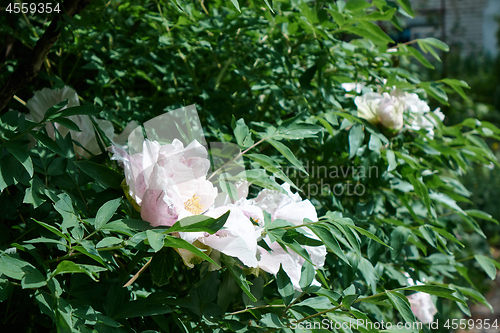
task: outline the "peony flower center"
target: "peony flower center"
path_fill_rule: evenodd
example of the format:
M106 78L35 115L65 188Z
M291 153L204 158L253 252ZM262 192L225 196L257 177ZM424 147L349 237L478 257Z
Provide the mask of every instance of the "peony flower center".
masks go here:
M194 194L192 198L191 198L185 202L184 203L185 209L195 215L197 215L201 214L204 210L204 208L202 204L200 204L200 198Z

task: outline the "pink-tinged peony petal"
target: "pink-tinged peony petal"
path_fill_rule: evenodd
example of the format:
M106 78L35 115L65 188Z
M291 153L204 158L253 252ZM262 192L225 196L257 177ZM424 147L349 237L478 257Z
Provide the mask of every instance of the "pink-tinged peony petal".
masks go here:
M143 219L155 226L161 225L170 226L178 220L178 215L186 211L196 215L201 214L210 208L214 203L217 196L217 190L210 181L206 180L206 174L209 163L208 159L203 160L203 156L207 156L206 149L197 142L191 142L189 150L184 149L183 144L178 140L174 140L171 144L161 145L155 141L144 140L142 152L130 155L122 147L115 147L111 149L114 154L112 158L119 161L123 165L130 196L141 206L141 215Z
M178 219L178 213L179 215L178 207L182 206L177 198L173 198L166 193L168 192L158 189L147 189L144 194L141 209L141 215L142 219L148 222L153 226L172 226Z

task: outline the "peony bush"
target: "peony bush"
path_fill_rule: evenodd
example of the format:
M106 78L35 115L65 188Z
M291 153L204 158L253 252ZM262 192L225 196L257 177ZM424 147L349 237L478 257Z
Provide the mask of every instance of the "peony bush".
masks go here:
M446 117L448 94L456 93L465 99L466 82L454 79L422 81L412 69L416 65L432 68L449 47L434 37L397 44L391 36L414 14L409 1L353 0L328 3L301 1L254 1L180 2L174 1L92 2L74 16L32 17L0 23L8 35L32 47L45 32L50 21L58 22L61 36L49 53L38 78L23 85L12 100L1 91L4 106L0 120L0 203L2 210L0 229L0 297L2 325L11 331L48 332L352 332L454 330L453 319L470 317L469 305L478 302L492 308L482 293L500 265L489 252L487 237L478 222L498 223L493 216L477 209L464 209L472 193L460 181L473 166L500 166L487 143L499 139L500 130L492 123L470 118L451 124ZM24 59L16 53L5 61L0 78L8 86ZM477 328L480 322L468 320L468 328ZM432 111L429 102L442 105ZM13 27L24 33L14 35Z

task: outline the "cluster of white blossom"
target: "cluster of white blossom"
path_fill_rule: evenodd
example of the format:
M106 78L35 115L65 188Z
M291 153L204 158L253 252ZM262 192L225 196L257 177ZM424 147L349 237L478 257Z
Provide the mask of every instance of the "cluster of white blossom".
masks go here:
M393 89L390 93L386 92L380 93L369 91L359 96L356 96L354 101L358 109L358 117L363 118L375 125L380 124L385 127L395 131L401 131L405 125L406 118L406 128L416 131L423 129L427 131L429 137L434 138L434 128L438 126L438 122L432 114L434 114L440 121L444 121L444 115L439 108L432 112L426 102L420 99L417 94L404 92L398 89ZM361 84L342 84L343 89L349 92L355 89L358 93L367 89ZM345 96L353 96L349 94Z
M291 249L282 246L264 233L264 212L270 213L271 220L281 219L301 226L305 218L317 222L317 213L310 200L302 200L300 196L291 192L288 184L282 186L286 193L264 189L254 199L247 199L248 183L244 181L237 184L237 192L240 197L234 203L224 198L227 194L218 191L206 177L210 166L206 148L195 140L185 147L180 141L175 139L171 144L160 145L157 141L144 140L142 152L129 155L124 148L112 146L113 159L118 160L124 169L130 197L140 206L141 217L153 226L171 226L177 221L187 216L203 214L216 219L228 211L231 211L224 226L214 234L202 232L180 232L179 237L205 250L216 260L219 253L238 258L246 267L259 268L272 274L277 274L281 265L296 289L300 289L299 283L301 272L305 259ZM323 267L326 255L326 246L303 246L316 268ZM191 267L201 259L187 250L177 249L186 264ZM317 236L304 227L304 233L310 238L318 240ZM257 244L262 240L266 243L267 249Z
M89 116L81 115L74 115L67 118L71 120L77 125L81 132L71 130L60 124L50 122L46 124L47 133L53 140L55 136L54 126L63 137L70 133L72 138L82 146L74 145L75 151L79 156L86 157L91 157L87 151L93 154L100 154L100 149L95 134L94 128ZM38 91L34 92L34 96L27 101L26 105L30 112L26 117L27 119L35 122L39 122L43 120L48 109L61 102L67 99L69 103L60 110L81 105L76 91L66 86L61 89L54 89L44 88ZM127 138L131 130L139 125L134 121L129 123L120 135L115 134L113 126L110 121L101 119L95 119L96 123L109 139L118 144L125 144ZM84 150L81 146L85 147Z

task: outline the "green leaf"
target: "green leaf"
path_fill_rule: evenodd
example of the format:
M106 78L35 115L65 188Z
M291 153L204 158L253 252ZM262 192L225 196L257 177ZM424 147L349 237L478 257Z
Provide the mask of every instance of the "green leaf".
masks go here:
M317 132L318 134L322 129L322 127L314 124L304 123L294 123L283 127L279 127L275 136L276 138L293 140L297 140L305 138L318 138Z
M3 253L0 257L0 274L2 274L13 279L21 280L21 285L23 289L30 288L39 288L46 285L46 281L44 277L39 270L29 263L25 261L11 256Z
M103 165L88 161L75 161L75 165L82 171L98 182L107 187L117 188L117 189L121 187L121 183L123 179L122 175L114 170L104 165Z
M355 230L373 240L380 244L385 246L392 250L393 250L392 247L387 244L381 240L376 236L372 233L360 227L355 226L347 224L349 225L347 226Z
M468 215L466 216L470 216L482 219L493 222L497 224L499 224L500 223L489 214L485 212L479 210L473 209L469 209L471 210L467 210L464 212Z
M25 269L31 265L27 262L4 254L0 256L0 272L4 275L13 279L20 280L23 278L26 273Z
M310 286L314 279L316 274L316 272L313 265L306 261L302 266L301 271L301 276L299 281L299 285L304 292L309 286Z
M54 208L63 217L63 221L61 225L61 228L64 234L68 228L78 225L78 217L75 212L72 203L71 197L68 194L64 193L58 195L59 200L54 204Z
M278 291L282 298L285 305L289 305L292 300L293 300L294 292L293 284L292 284L290 279L287 274L283 269L282 265L280 265L280 268L276 276L276 281L278 289Z
M66 154L56 142L42 132L31 132L31 133L37 140L41 144L57 154L58 154L67 158L70 157L66 155Z
M494 309L488 301L482 294L475 290L471 288L462 287L460 286L454 286L454 288L458 289L461 293L469 298L469 299L472 298L484 305L490 309L492 313L494 313Z
M449 50L449 48L447 44L435 38L430 37L428 38L423 38L422 40L431 45L437 48L446 52L450 51Z
M114 319L120 319L142 317L146 318L150 316L162 315L173 312L173 309L165 304L164 299L155 299L155 296L152 294L146 298L132 301L124 303L121 307L119 311L114 317Z
M446 78L441 80L437 82L442 82L448 85L449 86L459 94L462 98L467 100L468 98L465 93L463 89L464 88L470 89L469 85L464 81L463 80L451 79Z
M96 230L100 230L111 218L115 213L121 203L121 198L119 198L107 202L102 206L99 209L96 215L94 225L96 229Z
M257 300L250 290L250 287L246 278L245 274L241 268L237 265L234 259L221 253L221 260L226 266L228 270L233 277L235 281L245 294L254 302L258 301Z
M367 8L371 7L373 5L368 2L364 0L348 0L346 4L345 9L355 12L360 11Z
M204 253L201 250L190 243L180 238L175 237L167 235L166 235L164 243L165 247L180 248L185 249L202 258L203 259L208 261L217 267L220 267L216 262Z
M55 117L53 116L60 110L66 106L67 106L68 102L68 99L66 99L51 107L45 112L44 117L40 123L42 123L51 119Z
M238 11L239 12L241 13L240 7L238 1L239 0L231 0L231 1L235 7Z
M359 124L354 124L349 131L349 158L350 158L354 157L358 149L362 144L364 139L364 133L363 126Z
M244 119L240 118L237 122L236 120L236 125L233 131L237 142L240 147L248 147L252 146L254 142L252 138L251 133L248 127L245 123Z
M224 226L231 211L228 211L216 219L204 215L200 215L190 216L182 219L176 222L172 227L165 231L166 233L181 232L206 232L210 234L213 234Z
M448 98L445 92L440 88L436 86L431 84L431 82L421 82L420 85L427 93L428 94L434 98L439 102L445 105L449 105L448 100Z
M70 239L67 235L64 234L58 229L53 226L50 225L43 222L38 221L34 219L33 219L35 222L44 227L53 233L65 239L66 239L69 243Z
M82 106L76 106L68 108L67 108L63 110L56 115L59 117L67 117L77 115L93 115L97 114L102 111L102 108L98 107L94 105L84 105Z
M100 230L106 230L121 233L129 236L133 236L135 234L140 231L145 231L151 229L151 225L147 222L142 220L124 219L118 219L120 220L113 221L106 224Z
M272 139L267 139L266 141L268 142L275 148L290 162L299 170L305 173L305 174L309 174L307 172L301 163L295 156L289 148L280 142L276 141Z
M101 248L113 246L119 244L120 244L124 241L122 239L115 237L105 237L96 244L96 248Z
M97 272L106 271L106 268L101 267L92 265L77 264L73 262L68 260L64 260L58 264L57 268L51 273L51 278L59 274L74 273L83 273L87 275L95 281L99 281L95 278L98 276Z
M345 295L342 299L342 306L349 310L354 302L358 299L360 295L356 294L351 294L349 295Z
M440 202L453 209L464 215L466 215L466 213L457 205L456 201L451 198L445 194L443 193L433 193L429 194L429 197L434 200Z
M341 259L350 266L350 263L341 248L337 240L328 228L323 227L318 225L312 225L307 227L312 230L321 240L326 246L329 249L334 253Z
M393 151L391 150L386 150L386 155L388 163L388 167L387 171L391 172L389 171L395 170L398 165L398 163L395 157L395 155Z
M412 311L411 310L409 302L405 296L397 292L393 291L387 291L386 293L388 296L395 309L399 312L405 321L409 323L412 323L416 321L415 317Z
M67 118L62 117L58 117L58 118L53 119L53 122L60 124L69 129L77 132L81 132L81 130L76 123L71 120Z
M397 1L407 14L408 13L411 17L415 17L415 14L412 8L410 0L397 0Z
M22 269L24 269L26 274L24 276L21 281L21 285L23 289L29 288L36 289L34 288L39 288L46 285L48 283L47 282L44 276L40 271L31 265L28 266Z
M160 251L163 248L164 244L164 240L166 236L165 234L161 233L151 230L147 230L146 233L149 244L153 249L156 252Z
M6 149L24 166L24 167L30 176L31 177L33 177L34 171L33 163L31 158L28 153L28 152L19 147L10 147Z
M493 281L496 277L496 265L494 260L483 255L477 255L474 256L476 260L481 267Z
M156 285L160 286L167 285L174 271L174 255L171 250L169 252L167 249L161 251L153 256L152 261L149 267L152 276L152 280Z
M406 48L421 64L430 69L435 69L435 68L421 53L421 52L414 48L410 46L407 46Z
M434 285L414 285L416 286L411 286L403 288L397 289L400 290L410 290L427 293L451 300L457 302L461 303L466 304L464 301L452 295L455 291L455 290L440 286Z

